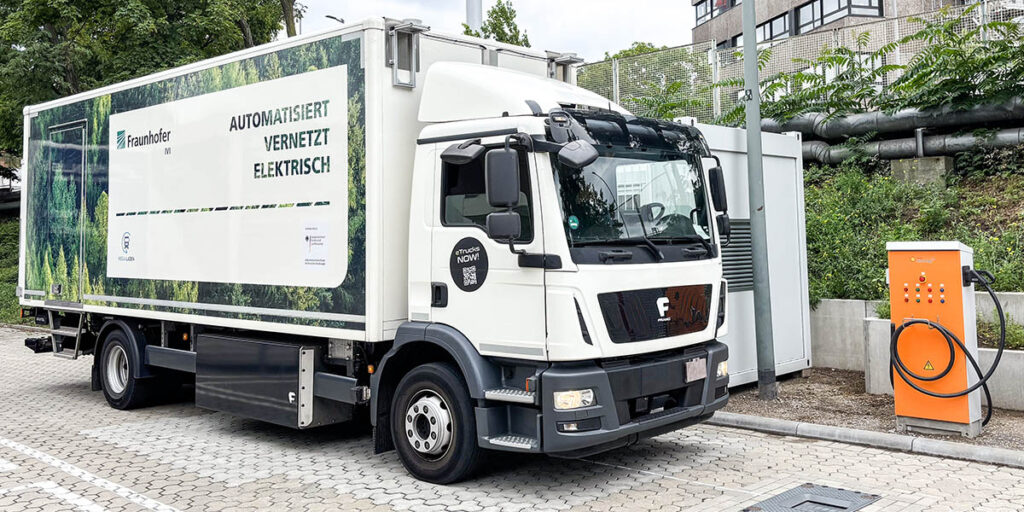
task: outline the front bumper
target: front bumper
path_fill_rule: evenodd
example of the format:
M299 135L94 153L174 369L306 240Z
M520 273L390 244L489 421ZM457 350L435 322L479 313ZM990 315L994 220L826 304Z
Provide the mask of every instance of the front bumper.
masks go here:
M541 452L571 457L581 457L634 443L643 438L657 435L701 422L726 405L728 398L728 375L718 378L716 374L719 363L728 359L728 347L720 342L710 342L676 352L620 361L616 364L556 365L544 371L541 377L542 435ZM595 393L595 405L575 410L563 411L554 409L553 392L563 390L592 388ZM686 383L685 363L700 358L706 358L706 378ZM567 432L558 428L570 423L599 427L587 431Z
M704 421L728 402L728 375L718 378L716 374L719 363L728 360L728 347L720 342L713 341L671 352L640 356L612 361L555 364L539 371L539 399L532 405L482 404L476 408L477 429L481 447L500 450L540 452L563 457L583 457L635 443L641 439L662 434ZM595 405L572 410L555 410L554 391L593 389ZM686 382L686 363L705 358L706 377ZM516 439L512 447L491 441L496 437ZM576 431L568 431L569 424L575 424Z

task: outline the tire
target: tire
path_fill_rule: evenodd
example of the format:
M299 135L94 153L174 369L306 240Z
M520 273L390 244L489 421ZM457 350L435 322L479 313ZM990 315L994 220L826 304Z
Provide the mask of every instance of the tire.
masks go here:
M159 384L155 378L138 379L133 376L141 363L133 354L128 337L119 329L108 334L102 350L99 363L100 382L105 397L109 405L115 409L126 410L142 407L151 403Z
M449 363L430 363L415 368L403 377L397 387L390 418L393 439L400 459L407 471L418 479L437 484L450 484L469 478L476 472L484 458L484 452L478 445L473 404L459 371Z

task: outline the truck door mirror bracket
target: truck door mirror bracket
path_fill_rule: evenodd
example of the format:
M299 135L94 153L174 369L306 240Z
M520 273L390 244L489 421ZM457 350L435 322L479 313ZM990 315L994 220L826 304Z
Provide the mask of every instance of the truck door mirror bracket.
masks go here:
M480 157L484 153L486 148L480 144L480 140L476 139L457 144L453 144L443 151L440 158L443 162L454 165L465 165Z

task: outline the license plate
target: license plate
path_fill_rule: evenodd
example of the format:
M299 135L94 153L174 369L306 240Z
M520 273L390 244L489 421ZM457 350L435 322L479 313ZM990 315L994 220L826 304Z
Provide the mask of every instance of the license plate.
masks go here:
M685 380L687 384L707 377L707 362L706 358L698 358L685 362Z

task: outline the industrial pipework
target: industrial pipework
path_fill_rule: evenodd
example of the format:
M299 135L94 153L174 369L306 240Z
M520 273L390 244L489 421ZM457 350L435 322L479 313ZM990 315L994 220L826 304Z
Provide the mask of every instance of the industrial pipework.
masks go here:
M853 146L835 146L823 141L805 141L802 146L804 161L810 160L828 164L837 164L858 154L877 157L888 160L924 156L935 156L950 155L981 146L992 147L1004 147L1018 145L1024 143L1024 128L1013 128L997 131L993 136L980 136L972 134L949 134L875 141Z
M967 126L982 126L991 124L1024 120L1024 99L1014 98L1006 102L997 104L985 104L962 110L949 106L926 110L916 109L904 109L891 114L880 112L871 112L851 115L829 119L827 115L822 113L810 113L797 116L783 123L773 119L764 119L761 126L764 131L779 133L790 131L798 131L809 137L825 140L837 140L874 133L881 134L911 132L918 128L961 128Z

